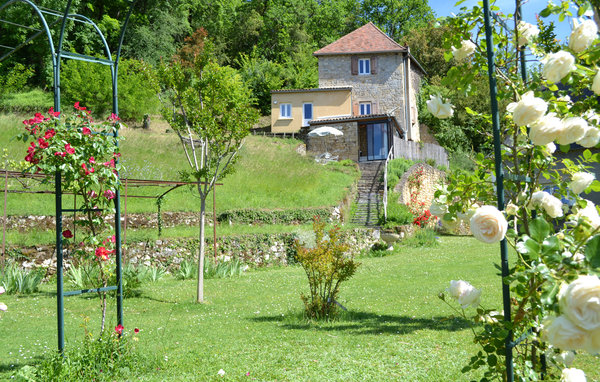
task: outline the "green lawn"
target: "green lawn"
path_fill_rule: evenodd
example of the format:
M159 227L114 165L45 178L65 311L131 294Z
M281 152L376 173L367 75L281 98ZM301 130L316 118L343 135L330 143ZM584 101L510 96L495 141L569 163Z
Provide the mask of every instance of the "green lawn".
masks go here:
M125 325L127 329L141 328L138 352L156 361L158 366L132 379L147 381L209 381L213 380L244 381L466 381L476 376L464 376L459 372L475 349L467 322L457 318L448 318L453 312L436 297L452 279L463 279L482 289L482 303L488 308L501 308L500 281L492 264L498 259L498 246L485 245L471 238L443 237L440 247L426 249L402 248L397 255L380 258L364 258L356 276L342 287L340 302L350 310L337 321L330 323L307 323L299 317L303 308L298 294L307 290L306 277L300 267L277 268L250 272L237 279L211 279L206 281L205 292L208 302L201 305L193 304L195 283L167 278L155 284L145 284L142 296L125 300ZM55 299L50 294L52 287L47 285L43 292L32 296L16 297L3 295L0 299L10 307L0 321L0 335L2 346L0 353L0 379L8 380L17 367L35 362L56 345ZM98 328L99 300L94 298L72 297L66 299L66 322L67 348L73 348L82 337L82 316L91 315L91 327ZM589 381L600 379L597 357L580 355L573 366L585 370ZM224 379L216 376L220 368L226 371ZM113 313L109 324L114 327Z
M216 211L244 208L288 208L334 206L340 202L357 176L357 171L352 167L333 165L323 166L314 162L313 158L299 156L295 150L301 141L249 136L240 152L235 172L223 180L223 186L216 187ZM186 170L188 166L177 136L173 132L167 133L167 125L157 123L152 130L126 128L121 131L125 139L121 143L123 175L132 178L171 180L179 180L179 171ZM8 200L8 215L54 215L54 199L53 195L10 194ZM11 159L20 161L25 156L26 144L11 139L22 130L21 120L25 117L9 115L0 115L0 138ZM163 211L198 211L200 203L197 194L186 188L179 188L167 196L163 207ZM145 212L157 212L154 199L128 198L127 209L128 213ZM167 188L155 187L134 188L128 186L127 195L157 196L165 192ZM72 198L65 196L64 200L65 208L72 208ZM212 211L212 194L208 199L208 209ZM4 177L0 183L4 189ZM125 195L124 189L120 192Z

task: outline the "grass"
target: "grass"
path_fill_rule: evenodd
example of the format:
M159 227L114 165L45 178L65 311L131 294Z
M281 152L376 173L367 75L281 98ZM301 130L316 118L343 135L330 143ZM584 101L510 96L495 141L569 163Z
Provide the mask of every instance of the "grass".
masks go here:
M331 206L338 205L358 175L354 168L337 164L323 166L315 163L312 158L299 156L294 150L301 142L297 140L249 136L241 151L236 171L223 180L223 186L216 187L216 211L243 208L289 208ZM151 130L127 128L121 131L125 139L121 144L122 162L125 166L124 175L134 178L179 180L179 172L188 168L179 140L173 132L167 133L168 125L156 123ZM10 194L8 200L8 215L54 215L54 195ZM0 115L0 138L10 157L23 160L26 144L11 139L20 131L22 117L11 115ZM198 211L200 203L197 193L183 187L168 194L163 205L163 211ZM127 209L128 213L145 212L157 212L154 199L127 198ZM127 194L159 196L167 189L159 187L128 188ZM72 208L73 199L65 195L64 202L65 208ZM208 210L212 210L212 194L208 199ZM53 189L51 184L45 189ZM124 199L120 202L124 209ZM2 179L0 185L5 186Z
M142 296L124 300L126 329L140 328L138 347L139 354L151 360L153 367L141 375L132 375L131 380L152 381L242 381L255 379L262 381L467 381L479 375L463 375L459 372L476 349L467 323L459 318L449 318L453 313L436 295L448 286L450 279L463 279L482 289L482 303L489 308L501 308L501 284L492 263L498 259L498 248L480 243L470 237L442 237L440 247L424 249L403 247L394 255L377 258L360 258L362 264L354 278L342 286L340 302L349 309L339 320L327 323L310 323L300 317L303 307L299 295L307 289L306 277L298 266L249 272L239 278L207 280L205 286L206 304L194 304L195 280L177 281L169 275L156 283L144 285ZM0 355L0 380L7 380L22 365L39 363L56 345L56 308L52 285L45 285L42 292L27 297L1 296L10 309L2 314L0 329L2 348ZM65 300L67 348L73 349L83 337L82 316L91 315L90 328L99 328L99 302L97 298L71 297ZM599 380L598 357L579 354L573 367L584 369L590 381ZM114 306L110 306L109 325L114 326ZM223 378L216 376L220 368L227 372Z

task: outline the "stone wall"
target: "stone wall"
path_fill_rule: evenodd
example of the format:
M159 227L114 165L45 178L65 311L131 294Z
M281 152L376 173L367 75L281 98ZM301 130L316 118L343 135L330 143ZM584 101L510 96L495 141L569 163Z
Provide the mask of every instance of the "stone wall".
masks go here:
M319 57L319 87L329 87L352 86L352 96L353 110L356 115L356 105L361 102L372 102L372 114L383 113L390 113L394 115L400 126L408 132L408 139L418 141L419 137L416 99L420 86L421 76L419 68L411 68L410 101L412 127L410 129L406 129L404 86L404 65L405 55L401 53L377 54L377 73L370 75L351 75L351 55L328 55ZM368 58L374 55L358 55Z
M407 170L393 190L400 193L399 203L409 204L411 203L410 198L411 190L409 186L409 179L411 175L416 173L421 170L423 171L421 185L418 193L417 202L424 203L424 206L427 210L431 206L436 188L442 179L445 179L446 173L425 163L417 163Z
M335 156L339 156L339 160L349 159L358 162L358 133L357 122L332 123L327 125L334 127L343 132L343 136L335 136L313 137L307 136L306 140L308 155L318 155L327 151Z

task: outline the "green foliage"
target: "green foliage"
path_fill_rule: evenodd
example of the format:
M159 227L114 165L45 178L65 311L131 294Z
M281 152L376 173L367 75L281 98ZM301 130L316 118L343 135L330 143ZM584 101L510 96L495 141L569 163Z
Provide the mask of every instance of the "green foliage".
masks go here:
M475 163L473 159L472 160L472 155L467 152L460 151L457 151L449 153L449 157L450 171L454 171L463 170L468 172L472 172L475 168Z
M205 279L238 277L242 275L247 267L244 263L237 259L230 261L225 261L215 262L213 259L205 261L204 274ZM175 277L180 280L194 279L197 275L197 264L189 260L184 260L180 265L179 269L175 273Z
M354 261L353 257L347 253L349 246L341 242L339 227L330 229L326 239L325 224L316 218L313 224L313 228L315 235L315 244L314 248L308 248L296 241L297 260L302 266L308 278L310 291L310 296L300 294L305 306L305 315L311 319L333 319L337 313L336 301L341 283L351 278L360 264Z
M3 94L0 98L0 111L11 113L26 113L35 112L41 110L48 110L53 104L53 99L52 94L39 89L32 89L34 90L14 92Z
M22 91L27 85L28 80L33 76L34 72L32 68L28 67L27 68L23 65L19 63L13 64L15 65L8 69L0 62L0 96L4 97L8 93L13 93Z
M401 243L405 246L417 248L425 248L438 247L439 243L438 233L434 229L428 228L416 228L414 234L404 239Z
M77 101L93 110L99 116L105 116L112 111L112 93L111 76L109 68L105 66L76 60L70 60L61 65L61 84L63 103L73 103ZM144 114L152 114L158 111L159 101L156 95L158 91L158 86L154 69L145 62L132 59L123 59L119 64L118 83L119 115L121 119L139 121L143 119Z
M389 193L388 196L387 217L387 221L384 221L384 216L380 216L380 219L378 225L382 226L385 228L390 228L402 225L412 224L415 217L411 212L408 206L402 203L398 202L400 194L396 193Z
M322 207L320 208L301 208L280 210L280 209L265 210L259 209L241 209L225 211L217 215L217 222L223 222L254 224L301 224L312 221L315 216L326 219L331 216L332 209L328 207Z
M408 159L402 158L395 158L388 162L388 172L387 176L388 186L388 190L393 190L398 183L401 178L408 169L416 163Z
M156 283L164 277L167 271L164 266L158 265L138 265L139 279L141 280L148 281L152 283Z
M7 294L31 294L37 292L44 277L44 271L40 269L22 269L17 263L11 262L6 262L2 270L0 268L0 286L4 287Z
M56 354L49 358L44 359L38 367L31 367L20 371L21 375L36 376L31 380L58 381L82 381L86 380L105 381L123 380L132 376L147 368L146 359L138 354L131 340L138 338L132 333L124 333L120 336L116 330L106 330L99 336L95 338L92 334L88 332L87 325L88 319L84 322L85 336L83 342L78 348L71 349L67 348L64 355Z
M251 90L256 100L257 105L262 115L270 115L271 109L271 90L280 89L284 82L284 70L282 66L277 63L258 56L256 50L253 50L251 57L242 53L237 63L240 68L240 73L244 81Z
M361 21L364 23L372 21L388 35L396 41L401 41L401 38L408 35L411 30L416 30L427 25L427 23L434 19L434 14L428 2L420 0L366 0L361 2Z
M87 263L82 263L78 265L69 267L65 274L65 278L72 288L78 290L99 288L101 283L100 278L100 268L97 262L89 262ZM141 295L141 287L144 281L153 281L148 275L148 270L143 267L128 263L123 266L122 273L123 295L127 298ZM108 284L113 285L117 285L116 274L112 274Z

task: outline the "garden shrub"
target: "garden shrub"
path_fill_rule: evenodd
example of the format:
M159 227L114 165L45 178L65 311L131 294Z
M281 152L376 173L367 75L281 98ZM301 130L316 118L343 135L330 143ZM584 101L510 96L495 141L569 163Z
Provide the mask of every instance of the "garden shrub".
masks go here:
M73 103L78 101L83 105L93 110L99 116L110 114L112 107L112 90L110 70L106 66L73 60L69 60L62 65L61 86L63 90L64 98L67 103ZM145 114L152 114L158 112L159 102L157 95L158 91L157 79L153 68L143 61L131 59L120 60L118 77L119 105L119 117L124 120L142 121Z
M408 237L401 242L402 244L407 246L420 248L423 247L436 247L439 243L437 233L434 229L428 228L417 228L412 236Z
M26 86L28 81L34 74L34 70L30 68L26 68L23 64L17 63L9 69L0 63L0 73L3 73L0 77L0 95L5 95L8 93L12 93L22 91Z
M393 190L403 175L409 168L415 164L415 162L411 160L403 158L396 158L389 161L388 164L387 177L388 175L388 190Z
M39 286L43 280L44 272L39 269L22 269L18 264L11 262L7 262L3 269L0 270L0 286L4 287L4 288L8 294L30 294L38 291Z
M387 216L387 220L386 222L384 216L380 216L379 225L385 228L391 228L397 226L403 225L412 224L415 218L408 207L402 203L398 203L399 195L398 193L392 193L388 195Z
M210 259L206 259L204 266L204 279L217 278L240 277L247 268L238 258L231 261L226 261L216 262ZM197 277L197 272L198 266L196 262L191 260L184 260L180 265L179 269L175 273L175 277L180 280L193 279Z
M330 207L317 207L315 208L276 209L267 210L265 209L238 209L225 211L217 215L217 221L222 222L226 222L252 224L260 223L267 224L299 224L309 222L316 216L323 219L327 219L330 217L332 210Z
M311 319L333 319L337 313L336 299L341 283L351 278L360 264L353 259L352 255L348 254L349 246L341 241L339 226L329 230L326 239L325 228L325 223L316 217L313 222L313 228L315 235L315 244L314 248L308 248L296 241L295 245L297 252L297 260L302 266L308 278L310 291L310 297L301 293L301 298L305 305L306 316Z

